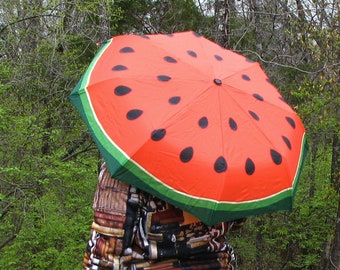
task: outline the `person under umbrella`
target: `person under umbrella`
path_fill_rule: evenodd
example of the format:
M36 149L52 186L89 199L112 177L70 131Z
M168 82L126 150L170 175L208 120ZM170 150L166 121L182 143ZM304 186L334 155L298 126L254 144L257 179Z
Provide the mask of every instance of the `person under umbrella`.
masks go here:
M227 232L242 225L245 217L288 210L292 208L307 149L305 129L302 121L271 82L259 64L243 56L224 48L192 31L169 34L135 35L121 35L103 42L88 68L69 97L86 124L105 162L100 173L98 187L94 201L94 219L90 238L84 260L84 269L99 269L105 267L116 269L230 269L233 253L225 238Z
M243 226L245 219L228 222L222 222L212 226L207 226L199 220L186 212L156 197L141 191L110 176L106 163L102 163L93 204L94 216L89 239L83 261L83 270L106 269L146 269L186 269L191 266L195 269L233 269L232 262L235 259L233 249L227 242L227 233Z

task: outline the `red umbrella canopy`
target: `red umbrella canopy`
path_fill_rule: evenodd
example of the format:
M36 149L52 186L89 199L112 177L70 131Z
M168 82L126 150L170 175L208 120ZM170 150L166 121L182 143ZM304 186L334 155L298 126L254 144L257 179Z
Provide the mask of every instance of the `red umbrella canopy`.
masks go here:
M80 81L70 95L70 99L78 109L106 161L112 176L153 194L191 213L207 224L281 210L290 210L305 154L305 132L303 124L295 112L283 99L280 93L271 83L259 64L229 50L224 49L215 43L193 32L184 32L168 35L124 35L115 37L103 43L95 57Z

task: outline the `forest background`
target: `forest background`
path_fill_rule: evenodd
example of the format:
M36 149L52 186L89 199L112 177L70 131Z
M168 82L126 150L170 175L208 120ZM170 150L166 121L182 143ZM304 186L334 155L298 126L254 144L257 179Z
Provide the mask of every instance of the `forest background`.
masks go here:
M80 269L92 219L92 202L97 182L98 165L100 161L99 153L81 119L67 98L93 57L97 49L96 43L122 33L168 33L187 30L193 30L206 37L255 61L259 61L273 82L280 90L288 103L298 112L306 127L309 145L309 151L296 196L293 211L252 217L241 230L229 234L228 238L236 253L235 269L340 269L340 143L339 139L340 113L339 80L340 68L340 27L339 0L204 0L134 0L95 0L91 1L69 0L1 0L0 5L0 235L0 269Z

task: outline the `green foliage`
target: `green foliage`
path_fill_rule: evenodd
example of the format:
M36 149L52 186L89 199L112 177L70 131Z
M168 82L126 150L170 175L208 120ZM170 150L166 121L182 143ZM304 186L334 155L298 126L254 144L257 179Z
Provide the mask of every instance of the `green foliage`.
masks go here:
M199 32L210 26L208 17L207 19L199 10L194 1L190 0L151 1L151 0L136 1L130 0L119 0L114 3L122 12L123 16L118 19L118 24L116 30L116 34L126 33L132 29L136 32L143 33L168 33L191 30Z
M81 165L77 162L69 162L65 163L55 159L55 156L44 160L40 160L44 168L44 177L40 182L40 188L45 191L43 196L34 198L24 213L17 213L24 216L24 221L21 230L16 236L16 241L11 245L0 251L1 254L6 254L6 256L0 256L0 265L8 269L75 269L79 268L89 232L89 228L92 220L92 210L91 205L96 184L97 171L96 162L96 158L87 158L83 160Z
M262 269L281 269L286 266L289 269L319 269L320 261L320 255L323 251L325 243L332 238L333 222L336 218L337 204L339 196L334 189L330 181L329 173L330 155L325 155L325 151L320 149L317 170L312 170L310 165L311 161L311 157L308 158L296 196L292 212L276 213L250 218L245 225L240 231L231 232L229 240L236 250L238 265L242 266L241 269L253 269L253 266L262 265ZM316 181L315 186L315 193L312 197L307 196L310 192L311 184L309 181L311 174L315 174Z
M0 266L4 269L75 269L80 267L92 217L91 205L96 184L98 153L78 115L66 98L95 53L96 44L83 34L65 34L62 29L50 28L50 39L31 38L41 36L38 26L34 28L22 28L12 32L10 27L6 28L1 42L5 45L1 50L0 71L0 126L1 134L0 157ZM34 14L41 15L42 10L37 7L32 7L32 14L27 10L27 16ZM14 14L8 13L13 23L16 19ZM13 49L21 47L21 51Z
M110 34L132 33L164 33L187 30L194 30L210 38L214 37L214 26L213 1L207 1L209 10L205 15L193 0L183 1L126 0L108 1L0 1L0 142L0 265L2 269L80 269L93 215L91 207L97 179L98 152L78 114L66 98L86 69L97 49L96 43L101 37L101 23L103 18L109 21ZM261 6L258 13L242 9L237 0L237 6L230 14L231 46L254 60L273 59L284 63L280 66L268 61L262 63L272 79L304 121L312 151L308 157L296 196L293 212L277 213L250 218L241 230L229 233L229 241L236 251L238 269L320 269L320 260L326 243L332 240L339 194L331 180L332 137L339 133L339 50L340 38L339 33L330 27L302 22L291 17L288 22L284 16L295 13L275 9L275 5ZM283 61L280 54L291 54L292 63ZM336 26L339 19L335 16L327 19Z
M316 134L329 135L336 130L339 131L340 127L338 116L335 109L340 107L340 98L337 93L338 89L336 83L335 85L336 76L325 78L324 76L320 76L312 82L306 78L297 89L291 92L294 98L298 100L300 104L298 108L299 112L303 115L307 123L313 123L313 125L307 125L309 132L315 136ZM309 109L313 107L313 110Z

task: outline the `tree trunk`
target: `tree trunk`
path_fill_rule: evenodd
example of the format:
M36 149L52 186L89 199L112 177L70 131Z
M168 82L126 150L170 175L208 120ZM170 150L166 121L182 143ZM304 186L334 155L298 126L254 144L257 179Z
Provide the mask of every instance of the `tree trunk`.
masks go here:
M42 0L36 1L27 0L22 2L22 7L18 10L19 16L17 17L23 17L28 19L23 20L19 23L20 27L23 31L22 37L24 41L21 43L22 45L21 49L23 54L26 53L30 54L34 50L37 48L39 40L41 40L41 33L43 33L43 30L41 26L41 19L40 15L33 14L32 9L40 10L42 7Z
M311 154L311 172L312 172L309 176L309 197L312 198L314 197L315 189L315 180L316 176L314 172L315 172L317 165L317 156L320 139L318 134L312 137L314 137L312 141Z
M256 245L255 243L256 249L256 265L255 269L264 269L263 254L264 246L263 231L263 227L264 223L265 223L263 219L258 219L255 224L256 224L255 226L257 227L256 238Z
M249 2L249 6L251 13L251 19L254 23L254 29L255 41L256 51L261 57L263 54L263 40L262 33L261 33L263 25L262 24L260 16L260 11L261 11L259 2L256 0L250 0Z
M234 0L216 0L214 10L215 8L215 18L214 41L219 44L223 47L226 48L230 48L230 37L231 33L230 24L231 11L231 7L234 6Z
M335 235L332 248L331 257L330 256L331 269L338 270L340 269L340 200L339 198L338 210L336 222Z
M339 155L340 149L340 141L338 136L336 132L333 137L332 154L331 179L331 180L334 186L338 193L339 195L340 193L340 153ZM335 268L331 268L336 270L340 269L340 198L339 200L338 209L336 222L335 227L335 233L331 254L331 265Z
M99 11L99 32L98 30L99 36L99 41L101 42L106 40L110 38L110 31L111 33L110 24L110 8L108 2L109 1L102 1L100 2Z
M331 172L331 181L335 189L339 194L340 192L340 142L338 134L334 131L333 141L332 148L332 153ZM337 110L340 111L340 109ZM339 112L338 115L340 114Z

